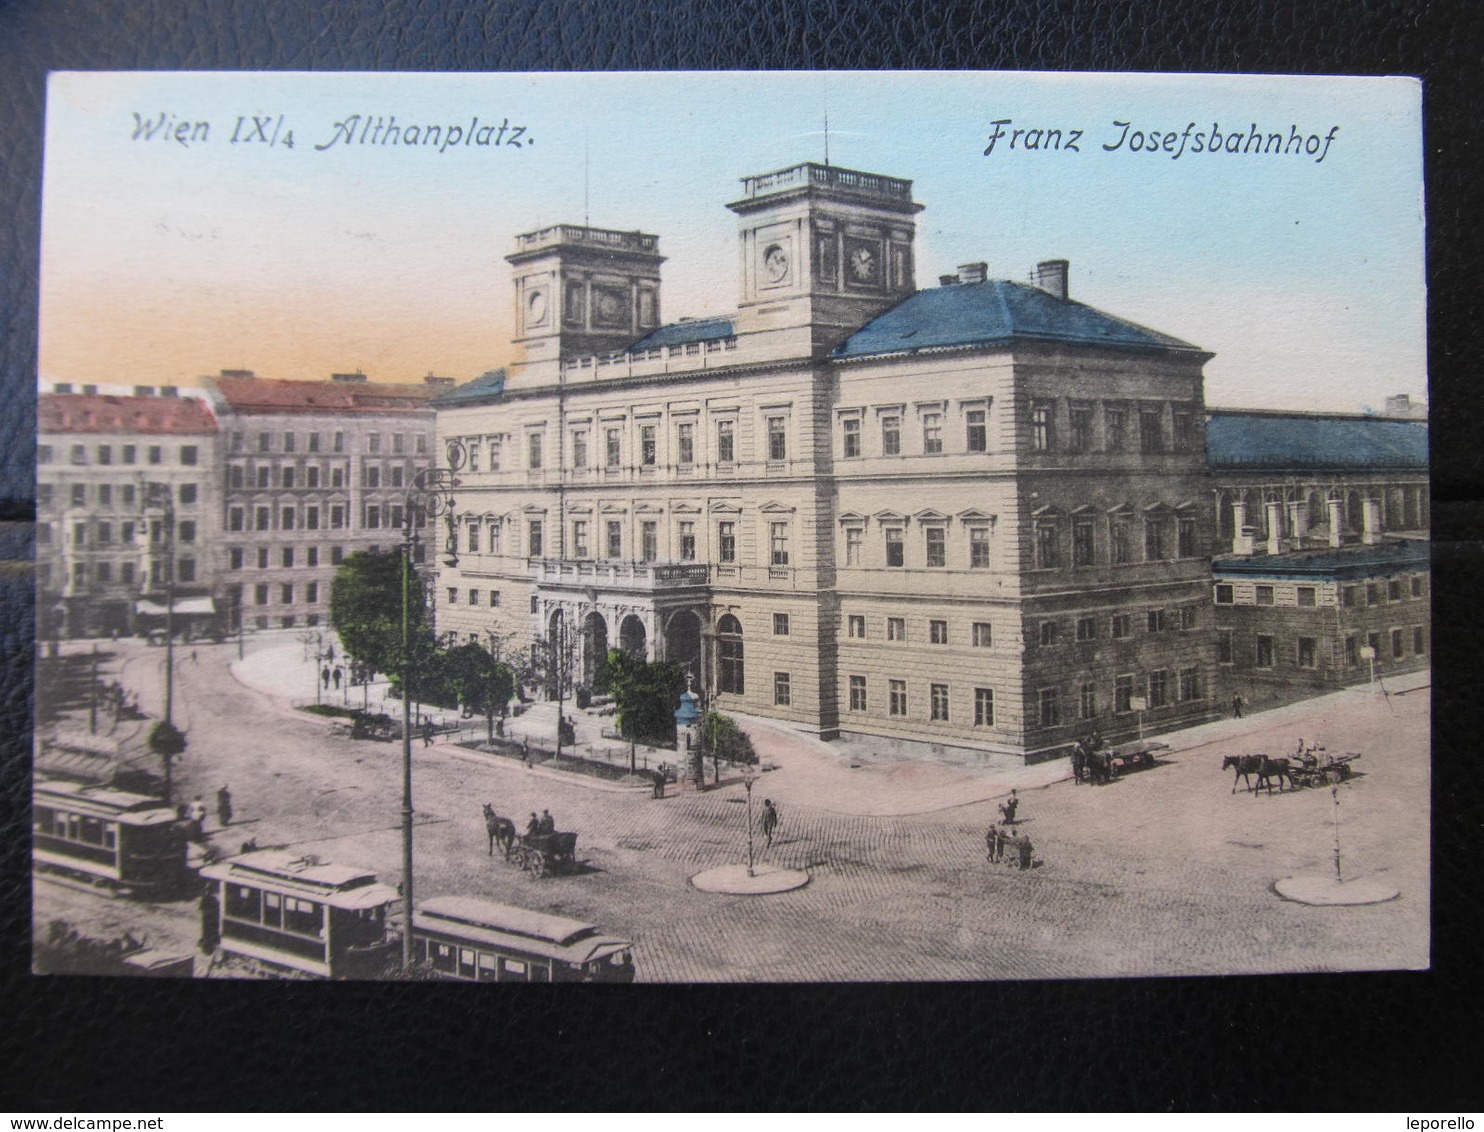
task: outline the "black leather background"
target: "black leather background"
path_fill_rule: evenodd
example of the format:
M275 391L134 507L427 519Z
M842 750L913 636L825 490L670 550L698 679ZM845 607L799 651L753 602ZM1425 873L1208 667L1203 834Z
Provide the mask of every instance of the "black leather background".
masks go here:
M663 1108L1330 1109L1430 1110L1479 1108L1480 818L1478 522L1484 485L1479 403L1480 316L1478 199L1480 10L1475 4L1391 0L1182 4L1045 0L966 4L708 0L601 3L294 2L0 2L0 498L0 519L29 519L34 448L36 281L44 75L48 69L232 69L375 70L797 68L988 68L1422 74L1426 79L1432 322L1436 642L1435 965L1431 973L978 985L649 988L491 995L438 987L180 984L31 978L28 972L27 776L30 632L29 580L12 570L0 575L0 740L2 744L0 1107L60 1112L225 1109Z

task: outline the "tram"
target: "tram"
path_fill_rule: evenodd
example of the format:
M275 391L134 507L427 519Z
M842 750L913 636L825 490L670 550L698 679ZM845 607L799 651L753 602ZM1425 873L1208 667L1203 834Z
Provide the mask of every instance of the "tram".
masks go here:
M401 900L396 888L379 883L375 874L362 869L322 862L317 857L286 850L260 850L204 867L200 875L213 883L213 891L203 903L203 932L206 939L217 941L222 952L322 978L377 978L385 975L395 960L400 941L389 933L389 914Z
M33 782L33 865L41 872L54 872L105 887L123 895L151 896L179 889L189 878L186 837L176 812L159 799L106 786L37 777Z
M598 926L567 918L535 912L476 897L442 896L423 901L413 916L413 957L439 979L477 982L634 982L633 942L604 934Z

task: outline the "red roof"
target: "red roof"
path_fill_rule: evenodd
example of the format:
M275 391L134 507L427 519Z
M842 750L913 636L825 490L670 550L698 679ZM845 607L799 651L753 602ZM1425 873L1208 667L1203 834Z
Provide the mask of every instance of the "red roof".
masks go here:
M361 382L305 381L221 376L209 380L234 412L372 413L411 412L426 409L428 401L441 390L432 386Z
M133 433L149 435L188 435L217 433L217 423L209 407L198 398L116 396L93 394L42 394L38 396L38 433Z

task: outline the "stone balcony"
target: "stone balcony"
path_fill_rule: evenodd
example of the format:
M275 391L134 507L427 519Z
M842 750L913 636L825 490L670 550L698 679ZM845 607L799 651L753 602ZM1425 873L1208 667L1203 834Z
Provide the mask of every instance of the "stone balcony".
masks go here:
M710 564L695 562L675 563L611 560L539 559L531 562L532 576L538 585L579 588L588 587L650 593L701 588L710 584Z

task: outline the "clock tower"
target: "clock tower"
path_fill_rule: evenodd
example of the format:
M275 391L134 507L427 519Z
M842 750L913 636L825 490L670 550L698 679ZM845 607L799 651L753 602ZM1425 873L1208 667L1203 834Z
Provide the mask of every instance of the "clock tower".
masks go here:
M914 259L915 214L923 207L912 200L912 181L813 163L806 163L775 172L743 178L744 197L727 205L740 218L741 294L736 330L750 354L781 357L825 354L854 330L915 290Z
M510 368L512 381L540 382L557 379L561 359L619 352L660 325L660 263L657 236L636 231L618 231L574 225L557 225L517 236L517 250L506 257L514 272L515 326L514 342L522 355Z

